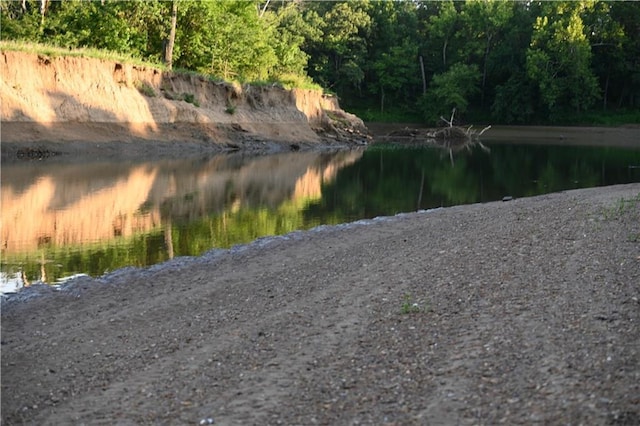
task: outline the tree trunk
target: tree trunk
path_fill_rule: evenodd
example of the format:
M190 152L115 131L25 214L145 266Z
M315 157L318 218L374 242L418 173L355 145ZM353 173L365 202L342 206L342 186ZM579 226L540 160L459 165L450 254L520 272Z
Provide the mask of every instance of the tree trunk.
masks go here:
M267 9L268 6L270 2L270 0L267 0L265 3L264 7L260 10L259 6L258 4L259 14L259 18L262 18Z
M426 85L426 79L424 65L423 58L421 54L419 57L422 78L423 88L423 95L426 95L427 86Z
M164 226L164 236L165 246L167 250L168 258L173 260L174 256L174 245L172 239L172 222L170 217L165 220Z
M481 100L481 106L484 107L486 83L487 71L487 67L488 57L490 52L490 48L492 37L491 35L487 36L487 40L484 58L483 73L482 79Z
M381 102L380 109L381 115L384 114L384 109L385 95L384 88L385 87L381 86Z
M422 196L424 189L425 176L424 169L422 169L421 172L421 180L420 187L418 195L417 205L416 209L418 210L421 208Z
M603 98L603 110L605 110L606 112L607 106L608 89L609 83L609 78L610 74L608 71L605 84Z
M172 69L173 61L173 52L175 41L177 22L177 0L172 0L171 20L171 24L169 36L168 40L165 47L164 58L165 64L170 71Z
M41 27L45 26L44 25L45 16L48 0L41 0L40 5L41 23Z
M446 51L448 43L448 39L445 39L444 44L442 50L442 52L443 64L446 69Z

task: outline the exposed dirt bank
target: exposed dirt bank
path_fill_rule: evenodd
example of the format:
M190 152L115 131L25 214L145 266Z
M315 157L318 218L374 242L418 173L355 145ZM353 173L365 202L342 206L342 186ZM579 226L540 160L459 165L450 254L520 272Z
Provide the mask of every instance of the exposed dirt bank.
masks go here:
M580 190L511 201L462 206L293 234L188 261L183 259L145 270L124 269L100 280L85 279L56 293L21 302L2 303L2 418L5 425L116 424L207 424L209 418L221 425L310 424L565 424L636 425L640 418L640 184Z
M5 51L0 54L0 95L2 99L2 154L5 159L32 154L36 151L58 154L116 155L119 147L104 145L109 142L127 143L120 155L140 155L157 156L156 148L167 154L183 149L188 153L244 149L266 151L311 148L321 146L347 146L364 143L368 138L368 131L360 119L340 109L336 98L325 96L317 91L297 89L288 90L275 86L244 86L214 82L198 76L174 73L110 61L75 57L53 57L19 52Z

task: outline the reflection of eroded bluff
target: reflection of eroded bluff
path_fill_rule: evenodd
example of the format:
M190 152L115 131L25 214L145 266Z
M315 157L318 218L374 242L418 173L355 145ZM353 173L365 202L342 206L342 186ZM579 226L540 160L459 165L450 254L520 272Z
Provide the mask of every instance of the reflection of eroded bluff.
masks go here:
M248 158L241 156L218 156L205 160L181 160L129 165L110 163L83 165L71 165L23 164L18 167L10 165L4 168L1 192L2 250L6 254L33 250L45 244L53 244L58 246L110 240L117 236L127 236L153 229L167 221L180 222L231 209L264 207L275 208L285 202L320 197L322 184L333 179L341 168L358 160L363 152L314 153L307 152Z
M55 57L3 50L0 54L0 88L3 143L66 142L105 142L143 140L158 142L197 142L209 148L256 148L267 140L297 148L335 141L349 143L363 142L367 132L362 120L341 110L336 98L323 95L321 91L296 89L288 90L275 86L253 86L214 82L200 76L174 73L106 60L77 57ZM64 151L64 144L57 149Z

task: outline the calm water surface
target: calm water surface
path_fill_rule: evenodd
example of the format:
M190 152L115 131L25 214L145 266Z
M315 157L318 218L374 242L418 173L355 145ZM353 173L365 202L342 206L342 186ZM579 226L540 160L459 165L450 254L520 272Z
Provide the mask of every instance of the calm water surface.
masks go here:
M489 154L478 147L455 154L453 165L448 153L436 148L374 145L365 150L331 153L293 153L257 157L238 154L199 159L149 162L71 164L36 161L3 166L1 184L2 244L1 285L5 293L38 281L53 283L75 274L99 275L127 266L148 266L179 256L195 256L215 248L226 248L270 235L278 235L323 224L335 224L379 216L452 205L499 200L505 196L522 197L569 189L640 181L640 148L576 147L528 144L520 145L500 143L491 145Z

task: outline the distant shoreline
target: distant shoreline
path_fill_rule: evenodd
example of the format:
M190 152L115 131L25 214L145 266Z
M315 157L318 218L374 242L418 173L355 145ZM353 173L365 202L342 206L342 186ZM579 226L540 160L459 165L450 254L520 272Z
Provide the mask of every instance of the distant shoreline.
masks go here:
M629 125L613 127L557 126L512 126L496 125L482 135L481 140L487 143L525 143L594 146L611 146L633 148L640 148L640 125ZM377 136L382 136L392 131L407 128L424 128L428 126L417 123L391 123L365 122L366 126L374 135L374 141ZM477 124L472 127L480 131L486 124ZM606 137L607 143L601 141Z
M12 162L39 158L40 153L50 161L105 160L178 158L218 154L239 151L257 154L265 154L298 150L327 150L360 148L366 145L324 137L320 143L293 143L246 136L241 131L235 136L238 141L218 144L189 137L188 133L198 130L197 124L167 125L167 132L159 130L160 140L148 140L131 135L124 126L116 123L93 124L89 123L61 124L51 131L51 138L55 140L58 133L76 129L86 140L55 141L47 140L45 136L29 139L29 134L41 134L45 131L36 123L2 123L1 131L12 130L21 134L22 140L5 142L0 145L3 162ZM493 126L480 139L486 143L526 143L580 146L607 146L640 149L640 127L630 126L610 127ZM373 137L371 143L376 143L376 138L392 131L409 127L421 127L415 123L365 123ZM473 126L479 130L483 126ZM232 141L235 135L229 135ZM30 151L33 158L28 158Z

